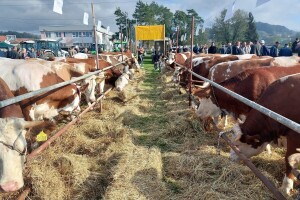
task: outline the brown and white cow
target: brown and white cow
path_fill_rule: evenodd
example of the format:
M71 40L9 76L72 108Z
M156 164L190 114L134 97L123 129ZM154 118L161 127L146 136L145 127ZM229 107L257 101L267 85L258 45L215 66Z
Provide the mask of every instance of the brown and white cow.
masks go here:
M27 145L25 137L26 129L41 124L41 122L26 122L24 119L21 108L18 104L12 104L2 108L0 108L0 161L1 165L0 170L0 190L3 190L5 192L10 192L15 191L21 188L24 184L22 172L24 164ZM8 99L14 97L14 96L4 81L0 77L0 101Z
M235 134L234 143L245 156L249 158L262 152L267 144L277 140L281 136L285 136L287 139L287 149L285 157L286 166L286 170L282 185L282 188L288 195L293 187L294 177L292 173L292 166L290 166L288 159L290 155L297 153L297 148L300 148L300 134L292 130L267 116L254 109L252 109L249 113L244 123L235 126L233 130ZM299 108L300 96L300 74L296 74L281 78L268 87L261 97L257 102L259 104L293 121L300 124L300 112ZM231 150L230 158L235 161L239 161L238 156Z
M38 62L31 62L24 60L18 60L6 59L2 58L0 61L0 67L1 71L0 76L6 83L14 95L16 96L40 89L46 87L59 83L64 81L49 67L42 64ZM51 119L56 116L62 111L69 113L71 113L76 110L80 110L79 104L80 102L80 92L74 83L61 88L21 101L20 103L24 116L26 120L30 120Z
M220 85L248 99L252 101L257 101L266 88L272 83L281 77L286 76L291 74L300 73L300 65L290 67L274 67L251 69L247 70L232 78L220 83ZM236 119L244 120L247 114L251 108L245 104L220 90L213 87L209 87L205 89L199 88L194 90L193 93L199 100L200 104L196 112L197 115L203 120L205 120L212 117L216 124L219 115L223 112L229 113L233 115Z

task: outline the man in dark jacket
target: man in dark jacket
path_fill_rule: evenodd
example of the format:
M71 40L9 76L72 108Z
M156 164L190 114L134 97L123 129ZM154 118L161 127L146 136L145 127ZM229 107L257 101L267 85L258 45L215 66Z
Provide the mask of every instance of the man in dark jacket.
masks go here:
M240 45L240 41L235 42L237 43L232 47L232 55L240 55L244 54L242 50Z
M19 59L19 55L17 51L17 47L15 45L12 49L11 53L11 57L9 58L14 59Z
M214 42L212 42L210 48L209 46L208 53L211 54L216 54L217 52L217 47L216 47Z
M276 44L272 46L270 50L270 56L274 57L278 57L279 55L279 44L280 44L278 41L274 43Z
M292 44L292 51L293 53L297 53L297 52L296 48L298 43L299 43L299 39L297 37L296 39Z
M283 48L281 48L279 52L279 56L292 56L293 55L292 51L288 46L288 44L285 44Z
M265 45L265 41L263 40L261 40L260 44L261 42L261 56L269 56L270 54L269 50L268 49Z
M158 51L155 51L154 54L153 58L154 66L155 71L161 70L159 69L160 67L159 68L160 65L160 55Z
M261 56L261 51L260 53L261 46L256 39L251 47L250 54L256 54L257 56Z

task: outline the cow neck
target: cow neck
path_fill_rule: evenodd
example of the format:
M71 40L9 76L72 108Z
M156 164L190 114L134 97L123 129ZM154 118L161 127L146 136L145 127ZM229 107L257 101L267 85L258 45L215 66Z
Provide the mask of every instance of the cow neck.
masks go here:
M212 96L213 97L212 101L214 101L219 108L220 110L221 108L218 102L215 94L214 88L211 84Z

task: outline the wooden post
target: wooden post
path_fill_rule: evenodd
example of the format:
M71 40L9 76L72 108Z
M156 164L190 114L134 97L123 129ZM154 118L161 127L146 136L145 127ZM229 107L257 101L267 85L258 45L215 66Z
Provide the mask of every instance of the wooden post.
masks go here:
M98 52L98 47L97 36L96 25L95 21L94 8L93 1L91 4L92 10L93 22L94 36L95 42L96 58L96 66L98 71L99 69L99 63L98 58L99 60L98 55L99 57Z
M191 50L190 63L190 67L189 67L192 72L192 65L193 51L193 47L194 31L194 16L192 16L191 36ZM190 72L189 77L189 106L191 106L191 101L192 101L191 97L192 89L192 75Z
M163 34L164 40L164 55L166 55L166 47L165 34L165 23L164 26L164 36Z
M178 44L179 30L180 26L178 24L177 30L176 43L176 50L175 54L177 54Z
M123 56L123 43L122 45L123 40L122 27L120 24L120 28L121 40L121 49L122 63L124 61Z

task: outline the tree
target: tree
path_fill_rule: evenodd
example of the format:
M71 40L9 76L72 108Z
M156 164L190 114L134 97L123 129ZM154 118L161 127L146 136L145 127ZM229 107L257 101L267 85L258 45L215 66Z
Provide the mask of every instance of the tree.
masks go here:
M248 28L245 35L245 39L248 41L251 41L258 40L259 37L256 29L256 26L253 15L250 11L249 14L247 21L248 19Z
M122 34L127 36L129 34L127 33L126 32L128 23L127 22L128 18L128 14L127 12L123 12L120 8L121 7L117 7L115 12L114 13L115 17L116 15L116 23L119 27L121 30L120 29L119 33L122 32Z
M212 27L212 34L214 34L215 38L217 41L225 43L238 41L244 41L245 39L245 33L247 29L247 15L245 11L239 10L235 11L235 12L232 18L224 22L225 14L226 14L226 10L224 9L221 13L221 15L215 19L215 21Z

